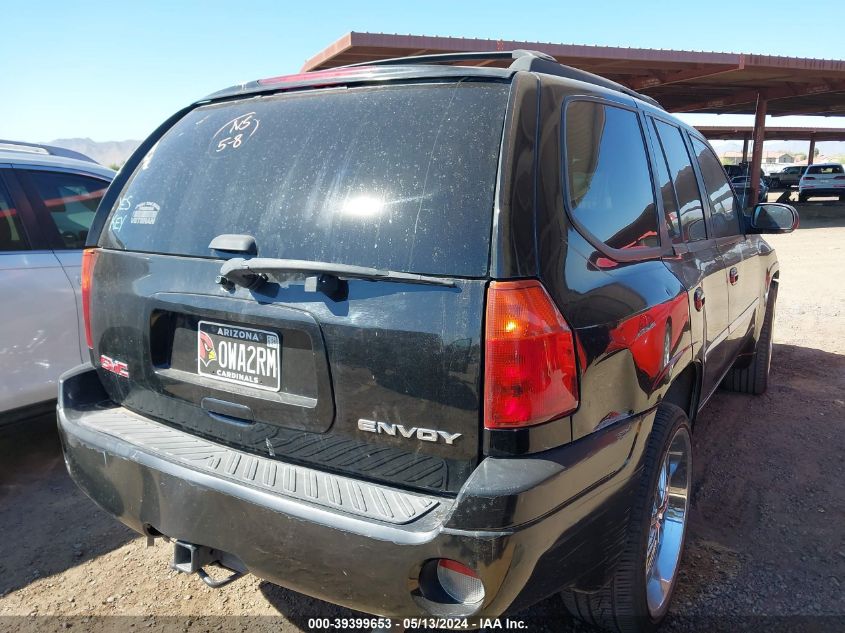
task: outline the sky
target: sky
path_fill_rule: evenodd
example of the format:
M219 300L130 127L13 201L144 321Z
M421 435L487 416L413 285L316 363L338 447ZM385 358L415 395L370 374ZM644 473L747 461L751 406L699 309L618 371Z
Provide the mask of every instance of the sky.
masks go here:
M3 36L0 40L0 72L4 89L0 104L0 138L41 142L58 138L89 137L96 141L143 139L177 109L218 89L244 81L299 71L304 61L349 31L358 31L729 52L845 59L845 1L817 0L810 12L794 1L740 2L595 1L473 2L431 0L415 3L398 0L370 2L288 2L265 0L230 2L183 0L130 2L89 0L0 0ZM687 119L693 123L746 124L747 117L698 115ZM822 119L820 125L845 127L845 117ZM794 121L779 117L777 124L810 124L804 116Z

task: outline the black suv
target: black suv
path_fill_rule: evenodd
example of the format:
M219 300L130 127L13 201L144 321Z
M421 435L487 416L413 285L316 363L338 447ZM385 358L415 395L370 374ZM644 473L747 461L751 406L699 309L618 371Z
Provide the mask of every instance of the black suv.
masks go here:
M744 218L720 163L701 134L670 116L653 101L611 81L560 65L541 53L517 52L408 58L263 80L221 91L178 112L145 141L111 185L98 211L84 259L84 308L92 363L62 376L58 420L69 473L94 501L140 534L176 540L174 566L214 584L205 565L251 573L303 593L382 617L453 617L452 625L517 611L561 590L571 612L603 626L653 627L664 617L677 575L690 502L691 430L697 413L719 385L754 394L766 390L778 274L776 254L757 233L791 231L798 217L787 205L760 205ZM513 61L508 68L449 65L482 58Z

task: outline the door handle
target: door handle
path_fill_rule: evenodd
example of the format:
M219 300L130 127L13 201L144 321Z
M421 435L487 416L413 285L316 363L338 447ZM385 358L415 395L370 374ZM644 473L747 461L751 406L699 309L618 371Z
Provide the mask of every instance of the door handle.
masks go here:
M739 277L738 271L736 267L732 267L729 272L729 280L731 284L731 285L735 285L738 281Z
M703 289L699 286L694 293L694 304L696 311L702 311L705 303L705 297Z

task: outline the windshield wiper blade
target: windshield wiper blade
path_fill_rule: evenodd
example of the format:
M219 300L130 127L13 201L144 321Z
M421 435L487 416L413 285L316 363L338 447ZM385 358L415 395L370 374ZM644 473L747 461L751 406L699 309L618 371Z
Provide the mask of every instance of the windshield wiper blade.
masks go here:
M385 270L362 266L301 260L270 258L234 258L226 261L221 268L217 281L222 284L234 284L253 289L258 287L275 275L281 273L305 273L310 275L306 280L306 291L314 291L321 290L328 293L335 293L340 281L355 279L453 287L457 286L454 281L434 276Z

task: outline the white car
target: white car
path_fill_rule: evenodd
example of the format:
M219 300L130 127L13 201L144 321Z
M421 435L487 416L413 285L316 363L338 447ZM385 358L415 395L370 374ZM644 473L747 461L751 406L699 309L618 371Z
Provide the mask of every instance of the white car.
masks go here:
M115 173L81 154L61 148L0 140L0 295L3 299L3 327L0 333L0 425L54 409L59 375L88 357L82 326L80 288L81 253L98 204Z
M799 181L799 201L803 202L812 197L827 197L838 196L839 200L845 200L845 170L840 163L823 163L809 166Z

